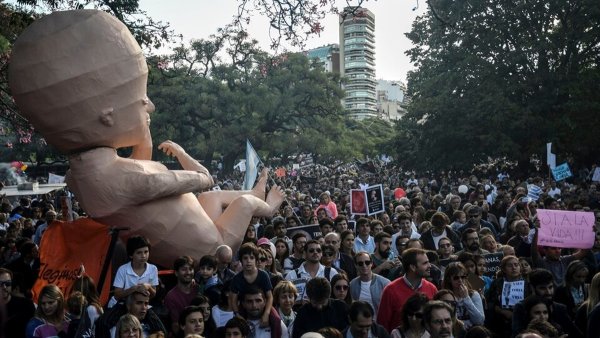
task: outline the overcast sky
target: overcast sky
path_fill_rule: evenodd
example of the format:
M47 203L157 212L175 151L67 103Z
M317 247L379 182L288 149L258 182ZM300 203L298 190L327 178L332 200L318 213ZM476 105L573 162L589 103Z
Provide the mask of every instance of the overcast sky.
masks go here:
M425 11L426 4L424 0L370 0L364 6L374 13L375 17L376 61L376 77L388 80L401 80L405 82L407 72L412 69L409 58L403 53L411 47L410 41L403 34L410 31L412 23L417 15L422 15ZM219 28L231 22L233 16L237 11L238 0L140 0L139 6L155 19L169 22L177 34L182 34L186 43L191 39L207 38ZM311 37L307 42L307 48L312 48L332 43L339 43L338 30L338 18L334 15L330 15L321 23L326 27L320 36ZM255 14L248 30L251 37L258 40L263 49L268 50L270 45L268 19ZM338 0L340 6L344 5L346 1ZM420 7L413 11L418 3Z

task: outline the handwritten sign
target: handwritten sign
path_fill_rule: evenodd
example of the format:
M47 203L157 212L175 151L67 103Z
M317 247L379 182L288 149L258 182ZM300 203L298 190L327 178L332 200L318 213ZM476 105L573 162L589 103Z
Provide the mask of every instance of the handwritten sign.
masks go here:
M518 303L524 299L525 287L525 282L522 280L513 282L504 281L501 298L501 303L503 308L512 308Z
M495 277L497 272L500 268L500 263L503 257L503 252L498 252L500 253L496 253L484 254L483 257L485 261L484 271L484 275L492 277Z
M552 168L552 173L556 181L560 181L568 178L572 176L573 176L569 167L568 163L565 162L559 166L556 166L553 170Z
M595 237L593 226L595 222L595 217L593 212L584 212L538 209L537 214L540 221L540 228L538 232L538 245L566 248L575 248L588 249L592 247L594 243Z

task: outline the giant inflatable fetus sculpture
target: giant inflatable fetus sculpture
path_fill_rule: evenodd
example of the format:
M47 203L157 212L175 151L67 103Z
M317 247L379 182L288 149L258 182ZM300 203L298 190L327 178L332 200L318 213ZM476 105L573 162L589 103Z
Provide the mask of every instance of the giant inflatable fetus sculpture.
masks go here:
M158 148L170 156L176 157L184 170L169 170L161 164L151 160L153 146L149 126L153 105L146 95L148 69L141 49L127 28L113 16L98 10L78 10L52 13L38 20L25 30L14 45L9 71L9 82L12 94L21 112L44 137L48 143L69 156L70 166L66 181L88 214L105 225L132 228L125 235L143 235L150 239L152 246L152 260L168 267L178 255L186 254L196 258L211 253L220 245L239 246L252 216L271 216L283 200L284 195L280 187L273 187L265 197L266 174L264 170L252 191L207 191L196 197L193 192L208 189L214 184L207 169L191 157L178 145L170 141L162 142ZM132 147L132 155L128 158L118 157L116 148Z

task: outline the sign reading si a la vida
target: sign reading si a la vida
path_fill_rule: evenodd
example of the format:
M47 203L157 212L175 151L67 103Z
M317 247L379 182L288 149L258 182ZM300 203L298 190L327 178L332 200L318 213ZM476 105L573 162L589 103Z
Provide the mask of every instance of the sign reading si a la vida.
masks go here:
M575 248L588 249L592 247L594 243L595 237L593 226L595 222L595 217L593 212L585 212L537 209L537 215L540 221L540 228L538 234L538 245L566 248Z

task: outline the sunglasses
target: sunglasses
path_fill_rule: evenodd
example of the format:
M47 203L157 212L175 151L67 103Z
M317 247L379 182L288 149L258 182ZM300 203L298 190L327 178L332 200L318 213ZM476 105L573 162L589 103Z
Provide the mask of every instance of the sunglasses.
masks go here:
M359 266L370 266L372 262L370 261L372 260L368 260L364 261L358 261L356 264Z
M347 285L336 285L335 288L335 290L340 291L344 291L348 290L349 286Z
M465 275L456 275L452 277L452 280L455 281L461 280L465 280L469 277Z
M423 317L423 313L418 312L412 313L408 312L407 315L410 319L410 317L414 317L418 319L422 319Z
M312 253L321 253L322 251L322 249L318 248L312 248L307 250L309 251L307 252Z
M325 251L324 253L323 251L323 256L329 257L333 257L334 255L334 253L329 251Z
M12 281L10 280L6 281L0 281L0 286L9 287L13 286L12 285Z

